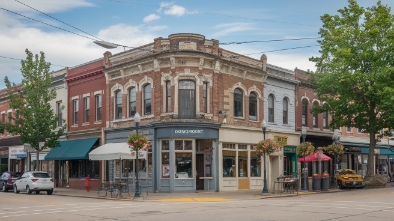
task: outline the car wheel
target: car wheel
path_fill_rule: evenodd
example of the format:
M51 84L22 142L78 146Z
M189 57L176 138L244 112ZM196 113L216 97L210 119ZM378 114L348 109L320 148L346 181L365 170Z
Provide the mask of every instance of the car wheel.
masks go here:
M18 194L20 191L18 190L16 185L14 185L13 190L14 188L14 193Z
M47 195L52 195L53 191L54 190L48 190L47 193Z
M2 187L2 191L5 192L7 192L7 189L5 184L3 183Z
M27 194L31 194L32 192L32 191L29 187L28 185L26 188Z
M34 193L39 194L40 194L40 191L37 191Z

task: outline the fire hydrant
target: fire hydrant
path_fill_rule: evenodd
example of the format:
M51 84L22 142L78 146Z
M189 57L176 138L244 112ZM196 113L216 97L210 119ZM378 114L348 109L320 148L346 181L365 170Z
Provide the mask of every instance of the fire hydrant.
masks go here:
M88 175L85 179L84 184L87 192L90 192L91 187L90 182L90 176Z

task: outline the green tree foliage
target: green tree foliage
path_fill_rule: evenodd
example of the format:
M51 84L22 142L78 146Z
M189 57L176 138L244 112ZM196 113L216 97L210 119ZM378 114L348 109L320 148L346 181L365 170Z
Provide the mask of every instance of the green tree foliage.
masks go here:
M315 62L317 71L311 75L313 83L317 86L317 95L320 100L328 102L327 106L313 109L313 113L322 112L327 109L333 113L331 127L336 128L342 126L355 127L370 135L370 141L367 170L367 175L373 175L374 151L376 144L376 134L383 128L390 128L394 123L394 20L390 7L382 5L380 0L375 6L366 8L360 7L355 0L349 0L349 5L338 11L340 15L330 15L326 14L321 17L323 25L319 32L322 38L319 42L321 47L320 57L311 57L311 61Z
M21 142L29 144L36 152L39 157L39 152L48 147L54 147L58 145L58 139L64 132L65 126L58 128L57 123L58 119L50 105L50 101L56 98L56 93L55 89L49 89L51 82L51 77L49 73L50 67L50 63L46 63L44 52L34 55L27 48L25 51L27 55L26 59L21 61L22 83L22 91L20 91L15 83L11 83L6 76L4 81L7 87L10 107L15 111L11 123L6 122L6 130L11 133L19 135ZM35 165L39 165L38 157Z

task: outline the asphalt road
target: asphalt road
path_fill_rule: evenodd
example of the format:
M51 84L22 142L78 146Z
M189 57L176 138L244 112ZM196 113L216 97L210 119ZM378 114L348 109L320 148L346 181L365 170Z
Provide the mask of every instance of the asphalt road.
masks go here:
M11 192L4 193L0 191L0 220L10 221L15 220L52 220L71 220L75 221L106 220L142 220L146 221L155 220L185 220L240 221L249 221L257 220L261 221L282 220L296 221L300 220L319 220L360 221L369 220L378 221L383 220L387 221L394 220L394 188L384 188L380 189L372 189L352 190L335 193L326 193L276 198L245 200L230 199L225 201L213 202L208 200L188 201L167 201L163 200L159 202L145 201L126 201L86 198L39 194L39 195L15 194Z

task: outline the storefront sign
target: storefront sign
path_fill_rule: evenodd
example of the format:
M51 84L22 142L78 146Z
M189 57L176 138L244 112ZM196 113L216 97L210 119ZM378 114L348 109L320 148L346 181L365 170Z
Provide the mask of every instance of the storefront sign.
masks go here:
M284 153L296 153L296 146L284 146Z
M18 146L16 147L9 147L9 159L15 159L26 158L27 156L27 154L26 154L24 146Z
M204 130L175 130L175 132L174 130L175 134L203 134Z
M287 145L287 141L288 137L286 136L274 136L274 141L276 142L281 146L285 146Z
M138 151L138 159L147 159L147 152L145 151ZM131 154L132 158L130 159L136 159L136 151L131 151Z

